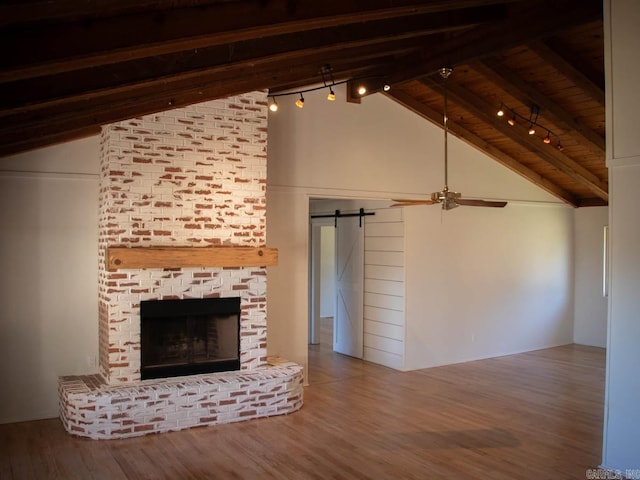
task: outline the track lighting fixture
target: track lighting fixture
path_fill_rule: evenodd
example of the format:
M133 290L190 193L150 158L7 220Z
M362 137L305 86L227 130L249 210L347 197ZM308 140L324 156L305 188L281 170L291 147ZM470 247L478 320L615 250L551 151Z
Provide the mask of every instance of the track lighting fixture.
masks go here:
M511 127L515 126L518 120L526 121L529 125L527 130L529 135L536 135L536 127L540 127L543 132L546 131L547 135L541 138L545 144L552 144L552 136L555 136L558 140L556 147L561 152L564 148L561 144L559 136L548 128L538 123L538 119L540 111L540 107L536 105L531 106L529 118L519 114L514 110L503 103L501 103L499 108L496 112L497 117L503 117L507 115L507 112L510 112L507 122Z
M283 93L274 93L268 95L269 101L269 110L276 113L280 108L275 98L280 97L294 95L299 97L294 103L300 109L304 108L305 100L303 94L323 89L328 89L327 101L336 101L336 95L334 89L335 86L345 84L349 82L374 78L384 79L384 76L363 77L352 79L337 81L334 80L332 67L328 64L321 66L319 71L322 81L322 85L301 90L291 91ZM361 83L357 89L357 93L361 96L367 93L366 87ZM381 88L385 91L390 91L391 87L385 80ZM379 89L381 84L377 83Z

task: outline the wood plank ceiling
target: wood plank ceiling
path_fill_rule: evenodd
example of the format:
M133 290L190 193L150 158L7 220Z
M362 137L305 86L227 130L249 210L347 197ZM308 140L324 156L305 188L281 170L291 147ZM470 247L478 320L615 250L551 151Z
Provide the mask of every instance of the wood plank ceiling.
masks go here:
M456 70L448 82L450 131L572 206L607 205L608 185L605 158L604 62L601 0L325 0L321 2L296 0L135 0L120 3L107 0L10 0L0 3L0 37L3 49L0 71L0 156L97 133L102 124L253 90L268 89L273 93L320 82L320 69L329 64L335 81L356 79L367 84L369 94L381 92L384 82L393 86L386 95L430 121L442 125L443 95L437 69L448 65ZM539 109L536 135L527 134L532 106ZM495 115L501 105L505 107L505 117ZM513 128L506 120L515 117Z

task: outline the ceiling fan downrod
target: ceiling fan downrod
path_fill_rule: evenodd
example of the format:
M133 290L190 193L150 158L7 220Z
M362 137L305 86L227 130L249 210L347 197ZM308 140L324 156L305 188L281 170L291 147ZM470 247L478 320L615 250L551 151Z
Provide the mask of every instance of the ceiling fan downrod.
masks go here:
M441 203L444 210L449 210L457 207L458 205L457 200L461 197L460 193L449 190L448 185L448 115L447 108L448 104L447 87L447 81L453 70L452 68L444 67L438 71L443 79L444 105L443 110L444 144L444 189L440 192L435 192L430 196L434 202Z
M444 187L443 192L448 190L448 145L447 141L448 137L448 119L447 106L448 102L447 95L447 80L452 72L452 68L444 67L439 70L439 72L444 81L443 87L444 93L443 123L444 129Z
M408 206L423 205L442 204L442 210L450 210L462 205L470 206L493 207L497 207L502 208L508 203L504 201L492 201L462 198L461 193L449 190L448 183L448 114L447 109L448 105L447 86L447 80L454 69L448 67L444 67L438 70L443 80L444 105L443 112L444 148L444 188L440 191L432 193L429 200L414 200L408 199L393 200L395 203L391 206Z

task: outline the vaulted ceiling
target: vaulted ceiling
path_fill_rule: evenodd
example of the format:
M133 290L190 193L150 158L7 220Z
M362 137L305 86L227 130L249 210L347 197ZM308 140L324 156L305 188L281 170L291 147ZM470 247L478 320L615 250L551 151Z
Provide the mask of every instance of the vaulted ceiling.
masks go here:
M607 205L608 189L605 148L604 66L601 0L322 0L130 0L122 3L109 0L11 0L0 3L0 37L3 47L0 71L0 156L97 133L102 124L253 90L268 89L272 94L320 82L320 71L329 64L334 81L351 80L367 84L369 94L380 92L386 82L392 89L382 93L429 121L442 125L443 111L442 81L436 72L443 66L455 68L447 83L449 130L491 157L572 206ZM527 133L534 119L536 134ZM505 116L495 115L502 105Z

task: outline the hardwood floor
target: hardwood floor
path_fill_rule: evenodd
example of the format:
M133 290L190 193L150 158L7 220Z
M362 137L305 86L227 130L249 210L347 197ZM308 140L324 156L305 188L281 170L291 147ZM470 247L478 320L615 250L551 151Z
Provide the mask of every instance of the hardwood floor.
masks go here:
M57 419L0 425L0 479L90 478L165 479L394 479L584 479L586 468L596 468L600 462L603 411L604 353L602 349L572 345L504 357L404 373L336 354L323 344L310 347L310 386L305 389L305 404L301 411L290 415L125 440L97 441L69 437Z

